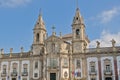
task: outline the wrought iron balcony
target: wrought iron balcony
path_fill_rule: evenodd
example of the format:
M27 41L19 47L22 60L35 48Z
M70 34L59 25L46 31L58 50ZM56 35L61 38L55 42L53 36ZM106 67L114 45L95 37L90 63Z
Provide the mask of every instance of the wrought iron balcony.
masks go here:
M6 77L7 75L7 73L3 71L1 74L1 77Z
M22 72L22 76L28 76L28 72Z
M97 75L97 71L95 69L94 71L90 70L89 73L89 75Z
M11 76L17 76L17 72L11 72Z
M112 75L112 70L104 70L104 74L107 75Z

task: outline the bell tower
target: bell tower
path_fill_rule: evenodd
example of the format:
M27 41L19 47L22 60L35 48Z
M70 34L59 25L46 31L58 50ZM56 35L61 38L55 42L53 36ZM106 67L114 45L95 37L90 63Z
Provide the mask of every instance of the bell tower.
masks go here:
M33 46L32 44L33 51L33 55L38 55L43 51L44 45L44 41L46 38L46 30L44 21L43 21L41 13L40 13L37 21L33 30L34 35Z
M84 21L80 13L79 7L78 9L77 7L76 12L73 20L72 27L72 35L73 35L72 39L73 49L73 53L83 53L85 49L88 45L89 41L85 33L85 28Z

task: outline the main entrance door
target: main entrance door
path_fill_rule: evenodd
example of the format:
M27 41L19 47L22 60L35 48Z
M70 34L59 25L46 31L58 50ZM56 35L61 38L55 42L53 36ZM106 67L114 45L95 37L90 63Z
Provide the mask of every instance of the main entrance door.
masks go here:
M56 80L56 73L50 73L50 80Z
M112 80L112 78L110 77L106 77L105 80Z
M16 78L12 78L12 80L16 80Z

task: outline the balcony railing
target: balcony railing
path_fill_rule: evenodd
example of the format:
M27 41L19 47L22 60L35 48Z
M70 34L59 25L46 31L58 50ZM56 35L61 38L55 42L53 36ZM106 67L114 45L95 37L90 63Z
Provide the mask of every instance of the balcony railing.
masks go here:
M112 70L104 70L104 74L107 75L112 75Z
M6 72L2 72L1 75L1 77L6 77L7 75L7 73Z
M57 66L48 66L48 69L57 69L59 67Z
M90 75L97 75L97 71L91 71L90 69L89 74Z
M22 72L22 76L28 76L28 72Z
M11 72L11 76L17 76L17 72Z

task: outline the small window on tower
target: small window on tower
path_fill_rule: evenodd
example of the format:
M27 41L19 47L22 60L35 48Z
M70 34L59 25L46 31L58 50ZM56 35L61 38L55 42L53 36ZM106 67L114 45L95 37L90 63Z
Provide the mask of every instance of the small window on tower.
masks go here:
M76 29L76 35L79 35L80 34L80 30L78 29Z
M36 42L39 42L39 33L37 33L36 38Z
M78 17L75 19L78 20Z

